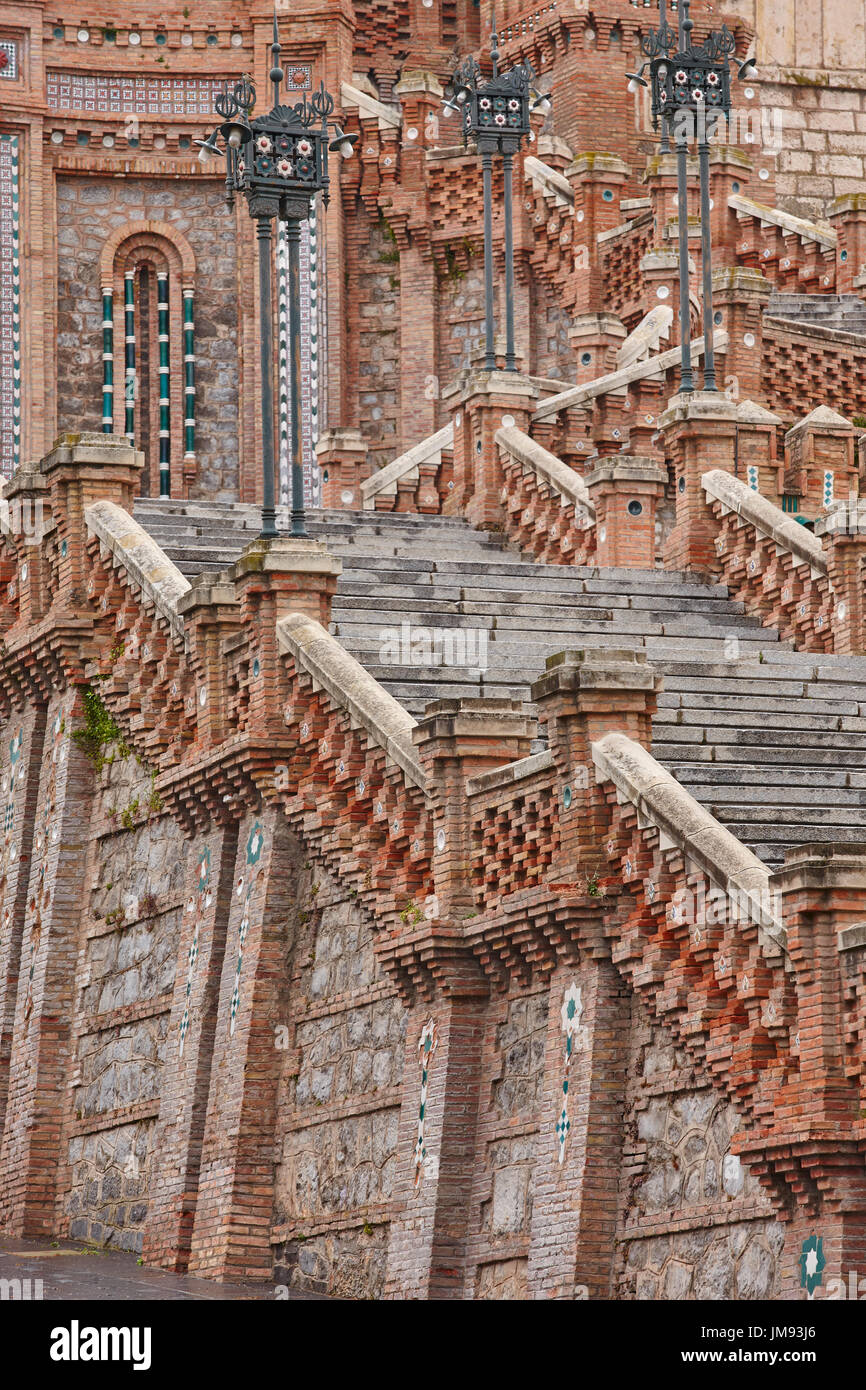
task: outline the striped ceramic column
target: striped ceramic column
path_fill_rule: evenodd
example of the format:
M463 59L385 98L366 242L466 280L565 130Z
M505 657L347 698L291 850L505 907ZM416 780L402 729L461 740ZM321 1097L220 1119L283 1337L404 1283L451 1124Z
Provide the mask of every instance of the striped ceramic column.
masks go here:
M195 459L195 370L193 289L183 289L183 344L184 366L184 464L193 464Z
M102 432L108 434L113 432L114 381L113 320L113 287L108 285L102 288L103 319L102 323L103 341L103 391Z
M159 446L160 496L170 496L170 386L168 272L160 271L157 275L157 315L159 364L158 371L159 395Z
M134 276L134 271L127 271L125 275L124 292L125 356L125 434L130 443L134 443L135 424L136 370L135 343Z

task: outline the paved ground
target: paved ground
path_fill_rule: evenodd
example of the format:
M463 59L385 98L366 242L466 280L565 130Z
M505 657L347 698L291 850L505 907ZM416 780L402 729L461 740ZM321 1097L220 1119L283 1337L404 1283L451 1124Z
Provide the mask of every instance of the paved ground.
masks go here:
M272 1285L261 1286L229 1285L138 1266L137 1256L119 1252L88 1250L79 1242L51 1244L0 1237L0 1280L30 1280L30 1298L38 1297L34 1280L42 1280L42 1299L47 1300L121 1301L237 1300L250 1301L273 1301L279 1296ZM0 1281L0 1298L14 1296ZM292 1298L315 1298L320 1296L292 1293Z

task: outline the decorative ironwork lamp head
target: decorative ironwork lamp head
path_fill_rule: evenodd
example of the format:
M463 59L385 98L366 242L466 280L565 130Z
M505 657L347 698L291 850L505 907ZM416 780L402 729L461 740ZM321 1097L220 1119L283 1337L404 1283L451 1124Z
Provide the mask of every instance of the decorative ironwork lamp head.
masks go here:
M328 152L338 152L345 158L351 157L358 135L346 134L336 122L328 122L334 110L334 100L322 82L310 98L291 105L282 102L283 70L279 63L281 49L275 15L271 50L273 62L269 77L274 89L273 106L267 113L253 118L257 90L246 75L229 90L228 84L216 100L215 109L222 122L206 140L196 142L201 160L224 154L227 161L226 185L228 205L233 206L235 193L242 193L251 204L260 205L262 199L277 200L281 219L298 214L293 210L299 199L308 199L320 192L327 207L330 183ZM225 149L217 142L221 135Z

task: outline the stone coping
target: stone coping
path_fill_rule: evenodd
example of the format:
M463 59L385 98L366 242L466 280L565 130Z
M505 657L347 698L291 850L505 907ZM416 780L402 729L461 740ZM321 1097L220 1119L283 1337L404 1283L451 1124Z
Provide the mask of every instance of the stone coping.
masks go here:
M300 613L290 613L277 622L278 647L282 653L290 653L295 660L313 679L315 688L324 689L337 706L346 710L355 726L361 726L392 762L399 765L408 781L426 793L426 774L417 759L411 733L417 722L316 620Z
M454 440L454 423L450 423L437 432L415 445L361 483L362 505L364 509L372 509L374 498L392 486L396 487L397 482L421 463L428 460L445 449L453 448Z
M388 106L376 99L371 94L356 87L344 80L341 84L341 95L344 108L357 108L360 119L376 119L380 130L399 129L402 123L402 114L399 108Z
M658 355L580 385L571 387L544 401L533 412L533 420L544 420L567 408L581 405L610 392L625 388L633 382L658 375L679 364L681 349L677 346ZM728 333L722 329L714 335L715 351L720 354L726 351L728 344ZM703 356L704 344L702 336L691 342L692 361Z
M804 241L812 241L828 249L836 248L837 234L833 229L799 217L778 208L763 204L740 194L731 194L728 199L728 207L739 215L760 220L764 224L774 225L787 232L796 234Z
M837 936L838 950L842 952L866 947L866 922L859 922L839 931Z
M639 827L654 826L660 832L660 848L678 848L686 860L694 863L768 934L771 942L778 948L784 944L784 928L771 911L770 872L766 866L686 791L652 756L643 746L623 734L612 732L591 745L597 783L613 782L619 801L631 803L636 808Z
M184 620L177 603L191 588L190 583L145 530L124 508L108 500L101 500L85 507L85 521L88 528L111 553L171 626L179 640L184 641Z
M467 797L483 794L493 789L506 787L530 777L539 772L546 771L554 766L553 750L547 749L468 779L465 784Z
M702 475L702 485L708 497L715 499L781 548L792 553L800 563L809 564L812 573L827 575L827 563L820 539L794 521L767 499L724 470L715 469Z
M765 312L763 320L763 328L765 336L769 330L781 330L789 334L797 334L808 340L822 339L828 342L849 345L862 351L866 350L866 340L865 335L827 326L818 321L808 321L803 319L787 318L776 313L772 315Z
M573 207L574 203L574 190L568 179L560 172L535 156L527 155L524 161L524 176L536 186L540 186L540 190L554 195L559 205Z
M584 515L594 524L595 520L595 509L583 478L559 459L515 426L503 427L496 431L495 442L526 468L531 470L556 492L574 506L576 511Z

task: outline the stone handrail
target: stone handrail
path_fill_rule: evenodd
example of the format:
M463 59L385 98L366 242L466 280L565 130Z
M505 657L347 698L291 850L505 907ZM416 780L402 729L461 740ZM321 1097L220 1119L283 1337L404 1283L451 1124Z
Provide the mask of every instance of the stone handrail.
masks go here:
M468 779L465 784L466 794L469 798L489 792L494 789L503 789L516 784L541 772L545 772L554 768L555 762L552 751L547 749Z
M85 521L89 530L127 572L131 579L168 622L178 639L184 641L184 620L178 609L178 600L191 589L190 583L145 530L121 506L103 499L85 507Z
M402 122L401 112L393 107L387 106L368 93L344 81L341 85L342 104L344 108L354 108L358 110L359 120L368 119L377 119L379 129L398 129Z
M407 478L415 471L416 479L418 464L433 461L440 461L441 451L453 448L454 440L454 423L450 423L437 432L412 447L370 477L361 482L362 508L369 511L375 508L375 498L380 495L396 493L398 480Z
M632 804L636 808L639 825L651 824L659 830L661 848L676 846L687 860L693 861L715 885L726 892L769 936L777 947L784 944L784 929L772 910L768 869L761 861L687 792L666 769L662 767L642 745L619 733L610 733L591 745L597 783L611 782L616 789L618 799Z
M658 355L580 385L570 387L540 404L533 413L532 420L541 421L556 415L562 410L585 404L605 394L625 388L633 382L650 378L677 366L680 360L680 348L678 346ZM714 344L717 353L723 353L728 347L728 334L722 330L715 335ZM691 353L693 362L703 356L704 344L702 336L691 342Z
M733 512L762 535L767 537L783 550L790 551L798 563L808 564L814 574L827 576L827 562L820 539L800 525L792 520L773 503L724 470L711 470L702 475L702 485L707 497L719 502L723 510Z
M827 249L834 249L837 244L837 235L835 231L789 213L781 209L762 204L742 195L730 195L728 201L728 206L742 219L749 217L759 221L763 224L777 226L783 232L796 234L803 242L814 242Z
M296 663L313 678L314 685L321 687L338 707L345 709L355 723L360 725L393 762L400 766L407 779L422 791L426 792L426 775L418 759L410 734L417 721L314 619L300 613L291 613L277 622L277 635L279 650L292 656Z
M551 194L558 205L574 207L574 191L566 176L534 156L527 156L524 161L524 174L543 195Z
M508 427L502 426L496 433L495 442L526 469L534 472L549 488L574 506L578 519L586 518L594 525L595 519L595 510L585 483L580 475L515 426Z

